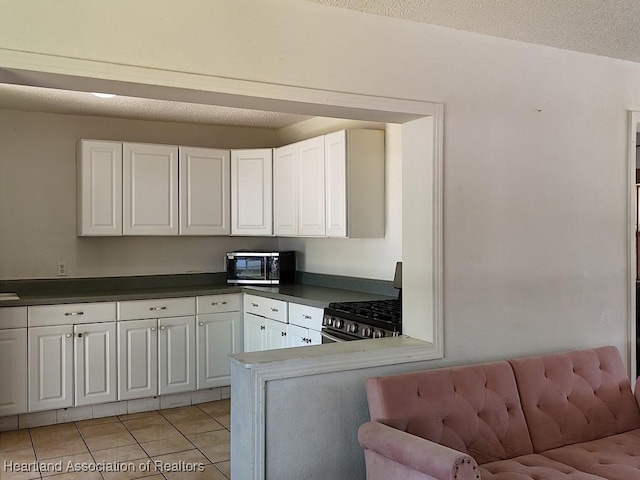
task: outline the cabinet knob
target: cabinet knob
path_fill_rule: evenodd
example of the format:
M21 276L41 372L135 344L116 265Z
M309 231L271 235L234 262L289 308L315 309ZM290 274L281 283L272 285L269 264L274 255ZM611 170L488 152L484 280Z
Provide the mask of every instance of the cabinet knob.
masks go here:
M227 303L226 301L223 301L219 302L214 302L210 304L213 306L222 305L226 305ZM252 305L257 306L257 305L252 304Z
M83 333L78 333L78 338L82 338L83 337Z
M283 336L283 337L287 335L287 333L283 331L282 333L281 331L281 336Z
M152 331L156 331L156 327L151 327L150 331L151 330Z
M260 328L261 330L265 330L267 328L263 325L261 325Z
M158 306L156 307L150 307L150 311L153 311L166 310L167 307L165 306Z
M68 333L64 336L66 336L66 338L71 338L72 334L70 333Z
M65 316L79 316L84 315L84 312L82 311L78 311L74 312L67 312L66 311Z
M204 326L204 322L199 322L199 326Z
M162 330L166 330L166 326L162 325L164 326L160 326L159 329Z

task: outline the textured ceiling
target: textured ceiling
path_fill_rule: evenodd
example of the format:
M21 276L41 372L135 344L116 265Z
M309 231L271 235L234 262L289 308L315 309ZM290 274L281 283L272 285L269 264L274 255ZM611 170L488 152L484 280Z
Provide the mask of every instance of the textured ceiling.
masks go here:
M0 109L30 111L146 120L250 127L279 129L306 120L308 116L190 103L132 97L118 96L108 99L97 98L90 93L10 84L0 84Z
M640 63L640 1L636 0L310 0L317 3L379 15L426 23L549 46L627 60Z

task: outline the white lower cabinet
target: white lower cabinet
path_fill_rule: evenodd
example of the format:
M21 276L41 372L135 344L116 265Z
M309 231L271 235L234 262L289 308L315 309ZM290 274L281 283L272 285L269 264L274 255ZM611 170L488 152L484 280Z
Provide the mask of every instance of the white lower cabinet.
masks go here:
M157 319L123 321L117 324L118 340L118 400L126 400L145 397L156 396L158 391Z
M266 344L266 318L245 312L244 317L244 351L246 352L261 351L267 349Z
M320 331L313 330L295 325L289 324L288 337L289 346L294 347L321 344L321 336Z
M0 329L0 373L0 416L21 414L27 412L27 328Z
M28 329L28 343L29 383L28 406L30 412L63 408L73 406L73 325L64 325L60 326L36 327Z
M210 388L230 384L230 361L228 356L242 351L241 317L240 311L197 315L197 327L196 331L197 347L197 389Z
M265 331L266 337L266 350L284 348L289 347L288 336L288 325L279 321L270 319L266 319L266 327Z
M118 323L118 400L126 400L195 390L195 316L124 321Z
M75 406L89 405L97 403L114 402L117 398L117 372L116 349L116 323L111 321L106 323L82 324L74 326Z

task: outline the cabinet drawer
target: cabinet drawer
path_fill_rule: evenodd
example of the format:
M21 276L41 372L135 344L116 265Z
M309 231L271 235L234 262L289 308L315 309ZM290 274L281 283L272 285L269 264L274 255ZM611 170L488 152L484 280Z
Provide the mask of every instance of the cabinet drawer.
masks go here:
M247 312L264 317L287 323L287 302L259 296L244 294L244 312Z
M142 319L187 316L195 315L195 297L185 297L183 298L174 298L128 301L118 302L118 320L125 320Z
M19 328L23 328L27 327L27 307L4 307L0 309L0 329Z
M67 304L35 306L28 307L28 325L32 327L35 326L51 326L114 321L116 317L116 302L99 302L97 303L89 303Z
M236 293L234 294L226 294L202 296L196 297L197 310L197 314L219 313L236 311L240 311L241 307L241 294Z
M320 331L322 327L323 309L294 303L289 303L289 323L297 325L314 330Z

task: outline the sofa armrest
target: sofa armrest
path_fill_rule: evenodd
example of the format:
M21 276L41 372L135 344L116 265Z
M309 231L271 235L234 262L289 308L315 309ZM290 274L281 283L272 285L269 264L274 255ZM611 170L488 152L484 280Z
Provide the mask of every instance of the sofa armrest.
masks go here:
M361 446L366 450L372 451L383 457L421 473L427 478L435 478L439 480L476 480L480 478L479 468L475 460L467 454L374 421L362 424L358 431L358 439Z

